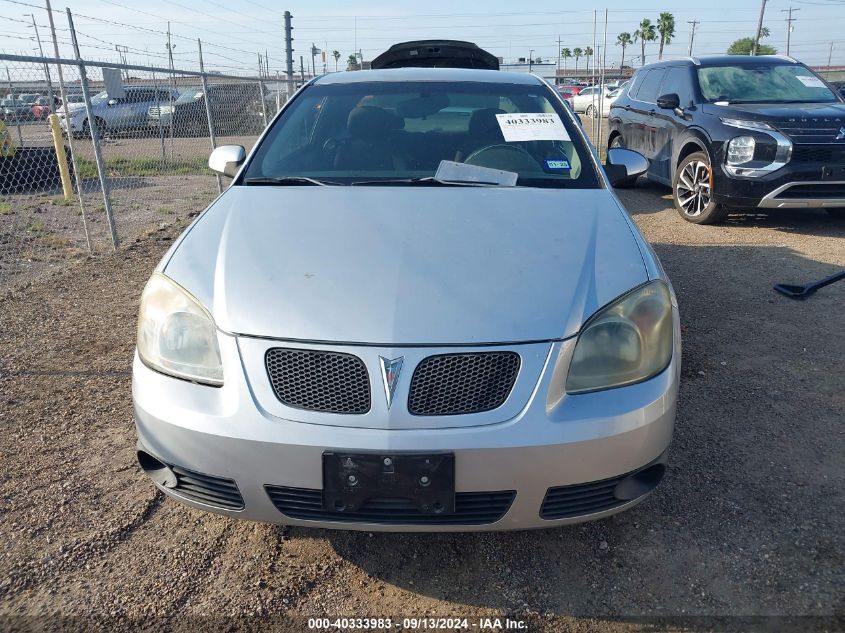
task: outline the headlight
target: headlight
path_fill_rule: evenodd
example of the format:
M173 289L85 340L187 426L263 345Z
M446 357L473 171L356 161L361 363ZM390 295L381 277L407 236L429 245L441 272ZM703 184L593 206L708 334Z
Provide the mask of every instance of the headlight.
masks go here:
M673 329L671 297L666 283L658 280L644 285L628 293L593 316L581 330L574 350L566 382L566 393L575 394L617 387L643 381L660 373L669 365L673 351Z
M743 129L749 129L772 130L773 128L767 123L760 121L735 119L731 118L721 118L720 120L726 125Z
M213 318L194 297L166 276L156 273L151 277L142 294L137 336L137 347L140 358L150 368L172 376L195 382L216 386L223 385L222 365Z
M737 165L749 162L753 159L756 143L755 138L750 136L739 136L732 139L728 142L727 157L727 163L731 165Z

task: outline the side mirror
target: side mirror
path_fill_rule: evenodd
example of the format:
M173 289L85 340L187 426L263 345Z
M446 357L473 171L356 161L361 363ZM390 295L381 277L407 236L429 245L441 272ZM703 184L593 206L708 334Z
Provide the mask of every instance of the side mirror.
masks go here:
M214 149L209 158L208 165L211 170L220 174L230 177L234 177L246 158L246 153L244 147L239 145L225 145Z
M610 182L614 186L627 180L633 179L647 171L649 164L647 159L641 154L632 150L621 148L608 148L605 170Z
M659 108L663 109L674 110L680 107L680 99L678 95L674 93L671 93L658 97L656 104Z

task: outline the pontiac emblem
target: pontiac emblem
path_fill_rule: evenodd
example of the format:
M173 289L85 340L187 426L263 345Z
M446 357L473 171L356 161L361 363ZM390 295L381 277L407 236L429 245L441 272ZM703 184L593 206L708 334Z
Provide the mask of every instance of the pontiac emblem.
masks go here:
M841 127L838 134L835 138L835 140L839 141L840 140L845 140L845 126L844 126L842 127Z
M388 359L379 355L382 377L388 409L390 408L395 390L398 383L404 360L404 356L393 359Z

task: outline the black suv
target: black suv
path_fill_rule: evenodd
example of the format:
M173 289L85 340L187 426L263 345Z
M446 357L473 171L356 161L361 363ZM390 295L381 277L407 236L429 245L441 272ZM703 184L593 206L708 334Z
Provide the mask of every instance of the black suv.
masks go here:
M802 64L790 58L778 56L715 56L653 63L637 70L627 90L614 101L610 109L608 147L626 147L642 153L649 161L648 179L673 187L675 205L683 218L694 223L707 224L722 221L730 210L757 208L824 208L839 218L845 213L845 101L819 77Z

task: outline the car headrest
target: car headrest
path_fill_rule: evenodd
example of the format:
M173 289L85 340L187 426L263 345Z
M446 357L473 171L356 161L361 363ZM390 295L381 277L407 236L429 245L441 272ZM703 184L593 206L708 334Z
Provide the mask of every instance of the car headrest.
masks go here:
M401 120L394 115L382 108L374 106L357 106L351 110L347 120L347 131L350 137L357 138L380 139L385 133L401 128Z
M487 139L495 138L504 142L504 138L501 131L496 115L506 113L502 110L497 108L483 108L473 112L470 118L468 128L470 139L482 138Z

